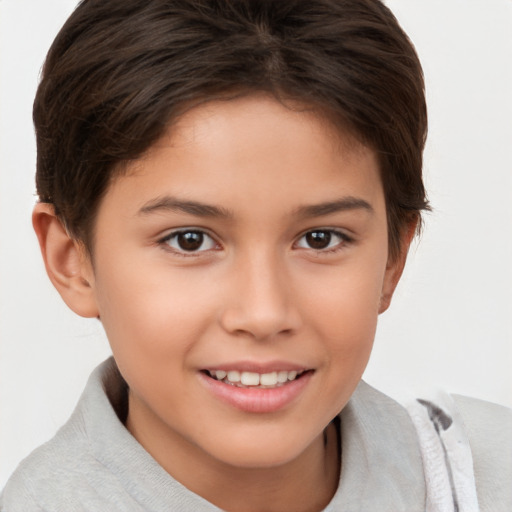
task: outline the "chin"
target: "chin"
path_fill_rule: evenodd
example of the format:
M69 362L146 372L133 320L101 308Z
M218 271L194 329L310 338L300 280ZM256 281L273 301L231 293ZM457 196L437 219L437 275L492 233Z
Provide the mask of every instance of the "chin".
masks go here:
M278 436L273 436L269 439L270 436L251 436L250 440L245 439L235 440L231 440L225 443L215 443L215 450L210 452L213 457L228 465L242 469L265 469L277 467L285 465L299 458L308 448L313 443L302 440L296 440L292 438L284 432L280 432Z

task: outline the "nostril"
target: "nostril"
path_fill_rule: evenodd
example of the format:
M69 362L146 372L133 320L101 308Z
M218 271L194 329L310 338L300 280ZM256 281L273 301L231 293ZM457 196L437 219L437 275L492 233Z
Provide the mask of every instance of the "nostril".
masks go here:
M292 321L291 316L287 311L278 312L274 312L270 314L253 310L249 311L243 311L240 309L234 309L229 311L225 311L221 318L220 322L224 330L235 336L242 337L248 337L260 340L268 340L283 336L289 337L296 331L298 322Z

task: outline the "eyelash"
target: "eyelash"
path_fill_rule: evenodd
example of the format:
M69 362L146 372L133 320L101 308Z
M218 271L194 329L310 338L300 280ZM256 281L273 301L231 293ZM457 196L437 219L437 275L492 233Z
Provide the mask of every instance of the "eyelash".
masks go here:
M170 243L173 239L177 239L178 236L192 233L200 235L202 236L201 245L203 245L205 238L209 239L214 246L219 247L219 245L212 236L208 234L205 230L198 228L184 228L174 231L173 231L158 241L158 244L164 247L164 249L170 251L174 254L184 257L196 257L200 254L215 249L214 247L204 250L199 251L195 250L188 251L182 248L181 249L172 247Z
M201 254L213 250L218 250L219 245L211 235L201 228L182 228L168 234L157 242L166 249L174 254L184 257L196 257ZM308 230L301 235L293 245L301 249L310 250L314 251L318 254L332 254L344 249L349 244L353 242L353 239L345 233L332 228L318 228ZM205 241L205 236L209 239L211 244L215 246L207 249L186 251L186 249L172 247L169 242L184 234L196 234L201 236L201 246ZM329 235L328 245L330 243L333 236L338 238L340 241L331 247L315 249L314 247L299 247L298 245L302 239L313 233L321 233Z
M329 235L329 244L333 236L338 238L340 240L334 246L321 249L316 249L312 247L303 247L307 250L312 250L320 254L332 254L345 249L347 245L353 243L353 238L349 236L345 233L336 229L330 228L315 228L307 231L301 235L295 245L296 245L304 238L309 234L318 233L323 233Z

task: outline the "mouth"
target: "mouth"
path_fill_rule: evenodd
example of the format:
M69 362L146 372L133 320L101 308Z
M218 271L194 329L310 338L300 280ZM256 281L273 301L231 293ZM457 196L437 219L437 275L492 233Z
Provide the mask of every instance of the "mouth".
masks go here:
M233 386L241 388L274 389L285 385L302 378L306 374L314 370L281 370L264 373L236 370L218 370L203 370L202 373L215 380Z
M315 370L276 363L262 367L249 363L239 365L232 364L227 367L219 367L201 370L199 374L203 383L212 395L230 406L247 413L273 413L285 409L295 403L302 395L309 386Z

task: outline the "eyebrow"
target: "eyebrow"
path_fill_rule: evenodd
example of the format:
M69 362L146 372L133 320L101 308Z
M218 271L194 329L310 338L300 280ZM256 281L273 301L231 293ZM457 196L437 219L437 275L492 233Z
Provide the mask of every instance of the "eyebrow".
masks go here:
M169 196L165 196L145 203L139 210L138 215L144 215L162 211L180 212L199 217L210 218L233 218L233 213L229 210L224 208L195 201L182 200Z
M169 196L165 196L148 202L141 207L138 212L139 215L146 215L161 211L165 211L180 212L203 218L219 218L230 219L234 217L233 211L224 208L196 201L182 200ZM373 214L374 208L366 201L360 198L349 196L335 200L317 204L301 206L296 209L294 213L299 216L305 218L312 218L345 211L363 209Z
M300 206L295 212L300 216L306 218L312 218L345 211L358 210L362 209L367 211L370 213L374 213L374 209L366 200L352 196L348 196L336 200L312 205Z

